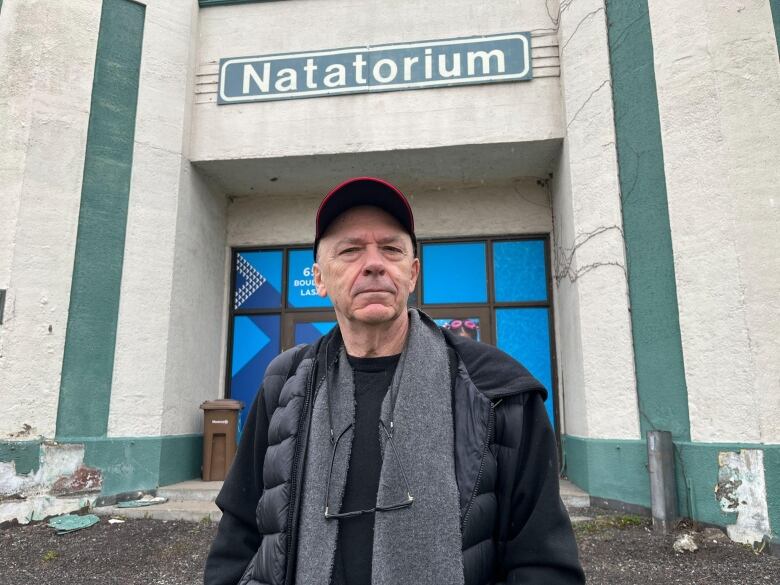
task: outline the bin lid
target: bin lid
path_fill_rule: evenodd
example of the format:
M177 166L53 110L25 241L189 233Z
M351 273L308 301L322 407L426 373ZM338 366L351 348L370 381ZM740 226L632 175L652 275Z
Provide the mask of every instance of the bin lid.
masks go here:
M200 406L201 409L206 410L241 410L244 406L242 402L234 399L220 399L216 400L204 401Z

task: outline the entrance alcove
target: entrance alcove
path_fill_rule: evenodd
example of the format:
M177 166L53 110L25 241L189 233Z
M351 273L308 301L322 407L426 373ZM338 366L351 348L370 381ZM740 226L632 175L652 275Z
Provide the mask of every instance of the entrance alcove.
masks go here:
M451 308L446 300L428 299L419 291L415 302L443 322L461 317L480 323L482 340L498 345L524 362L544 353L538 376L556 397L549 405L550 416L561 434L565 429L557 381L560 376L556 346L556 294L553 284L553 210L551 172L560 161L561 143L558 139L534 142L469 145L410 150L264 159L198 162L197 167L227 199L227 245L230 256L230 273L226 281L227 293L224 395L251 401L266 363L280 350L307 339L297 337L305 325L314 332L324 333L334 321L329 304L304 301L296 306L291 300L294 267L309 258L314 228L314 214L323 193L346 178L358 175L380 176L393 182L406 193L414 210L423 261L433 268L435 245L444 253L458 252L445 247L477 247L484 256L485 298L455 299ZM538 298L498 298L494 289L515 273L505 250L525 244L538 247L543 295ZM524 327L520 309L541 311L534 328L544 322L543 350L528 353L518 338L507 342L507 331ZM255 281L250 294L261 295L263 286L278 288L273 300L247 300L247 273ZM500 276L495 273L498 251L506 256ZM248 343L260 343L256 352L243 346ZM518 278L522 279L524 267L517 265ZM457 267L458 254L449 259ZM426 261L426 246L432 248Z

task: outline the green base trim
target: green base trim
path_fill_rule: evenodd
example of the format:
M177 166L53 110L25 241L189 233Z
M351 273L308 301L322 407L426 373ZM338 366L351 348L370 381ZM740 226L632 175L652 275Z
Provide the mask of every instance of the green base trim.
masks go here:
M201 477L202 467L203 441L202 435L164 436L161 447L159 485L163 486Z
M40 450L41 440L25 441L10 441L4 440L0 442L0 462L14 462L16 474L21 475L25 475L33 472L37 472L40 466Z
M103 481L101 496L135 491L152 490L160 486L200 477L202 454L202 434L147 437L70 437L59 442L85 445L85 465L100 469L102 473Z
M770 0L770 8L772 16L777 47L778 47L778 54L780 57L780 0Z
M587 439L563 434L562 440L567 477L591 496L619 501L647 507L651 505L646 463L647 459L645 442L641 441L594 439Z
M648 430L668 430L676 440L690 440L688 400L683 359L661 133L654 69L653 51L647 0L628 2L621 0L607 0L608 35L624 237L625 242L641 435Z
M718 483L719 453L725 451L738 451L742 449L755 449L764 451L764 470L769 520L775 542L780 540L780 444L724 443L706 443L675 440L675 460L678 504L680 515L715 525L725 526L736 522L736 514L723 512L715 496L715 488ZM567 478L594 497L618 501L651 508L646 443L640 440L594 439L563 435L563 444Z
M89 120L71 290L63 360L56 431L57 438L81 435L106 436L109 411L131 174L145 11L145 6L126 0L104 0L101 14Z

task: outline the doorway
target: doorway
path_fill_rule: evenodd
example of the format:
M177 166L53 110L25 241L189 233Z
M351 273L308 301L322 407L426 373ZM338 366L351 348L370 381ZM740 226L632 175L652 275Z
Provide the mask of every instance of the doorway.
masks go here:
M484 343L495 345L522 363L549 391L545 404L550 420L558 432L558 412L550 269L549 239L547 235L476 238L456 238L423 240L419 242L418 254L422 262L422 274L408 304L420 307L441 326ZM267 365L281 351L302 343L313 343L337 324L330 300L317 296L313 284L311 247L288 246L271 248L234 249L232 254L231 297L226 395L244 402L245 407L241 414L242 424L259 388Z

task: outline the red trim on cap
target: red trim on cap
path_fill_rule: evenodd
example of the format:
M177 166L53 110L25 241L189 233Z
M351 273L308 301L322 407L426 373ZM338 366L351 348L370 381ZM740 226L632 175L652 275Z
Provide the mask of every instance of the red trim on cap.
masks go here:
M411 232L414 233L414 217L410 206L406 197L398 188L387 181L379 178L367 176L349 178L332 189L321 202L317 212L316 219L317 237L321 237L320 228L320 215L322 210L331 197L340 190L350 184L361 181L369 181L381 184L389 188L398 195L405 206L407 210L411 224Z

